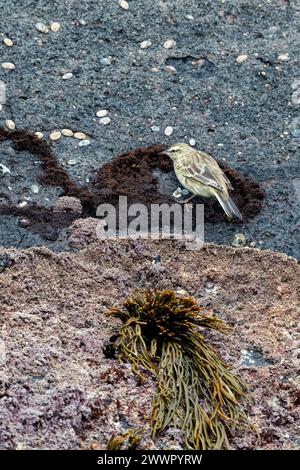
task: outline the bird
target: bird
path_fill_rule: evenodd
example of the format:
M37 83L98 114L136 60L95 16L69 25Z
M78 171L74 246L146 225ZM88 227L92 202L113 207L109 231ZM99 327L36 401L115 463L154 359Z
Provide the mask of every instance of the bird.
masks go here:
M178 143L171 146L162 152L172 159L175 173L180 183L193 195L182 203L187 203L194 197L198 195L206 198L215 197L223 209L229 219L236 217L242 221L242 215L238 208L230 196L228 190L233 190L231 183L219 166L215 159L210 155L204 152L198 150L185 143Z

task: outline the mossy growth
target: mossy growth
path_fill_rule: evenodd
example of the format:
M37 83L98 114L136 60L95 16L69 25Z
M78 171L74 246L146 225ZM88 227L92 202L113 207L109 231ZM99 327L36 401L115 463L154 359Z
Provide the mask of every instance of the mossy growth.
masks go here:
M145 369L156 375L157 381L157 390L153 400L151 419L152 438L170 426L176 426L186 431L186 447L190 449L220 449L229 447L228 436L233 428L246 422L246 417L239 403L245 392L245 384L231 372L228 366L209 343L204 334L204 329L211 329L224 333L229 330L223 321L204 311L193 298L177 296L174 291L137 291L126 300L122 309L114 308L107 313L122 320L123 324L115 343L120 361L129 361L136 374L145 379Z

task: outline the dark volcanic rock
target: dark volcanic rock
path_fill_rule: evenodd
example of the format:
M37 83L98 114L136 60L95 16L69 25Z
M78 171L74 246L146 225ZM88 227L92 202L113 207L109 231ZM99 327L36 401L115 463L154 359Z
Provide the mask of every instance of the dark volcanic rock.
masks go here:
M14 47L1 46L1 62L13 62L17 67L11 72L0 68L0 80L5 81L7 99L1 114L2 121L13 118L18 128L44 132L46 138L52 130L67 128L86 133L92 144L81 148L77 140L67 137L52 145L55 156L74 182L84 186L87 178L92 178L96 169L130 149L161 143L184 141L195 138L197 147L212 154L216 158L262 186L266 194L262 211L254 219L246 220L242 227L219 220L216 224L206 223L206 240L229 244L236 232L243 232L248 240L263 248L269 248L299 257L300 236L299 232L300 202L292 181L300 175L298 126L299 110L299 55L298 7L296 0L252 1L238 0L234 2L210 1L183 0L158 2L131 0L129 11L121 10L117 1L89 0L85 2L64 0L55 5L55 15L52 3L45 0L38 2L6 0L1 7L2 31L14 41ZM40 167L26 151L21 159L5 143L0 143L1 162L11 170L11 174L0 175L1 199L31 197L40 207L49 206L60 194L59 174L56 188L41 188L39 194L31 194L30 187L40 176ZM28 246L46 242L40 237L21 227L13 216L1 215L1 245ZM39 21L49 24L53 19L61 22L59 33L41 34L34 26ZM95 112L99 109L107 109L112 122L107 127L100 124ZM66 249L65 237L61 233L61 240L46 243L54 249ZM163 45L168 38L176 41L176 48L166 50ZM162 133L167 125L173 126L174 132L169 138ZM151 39L152 46L142 51L139 43ZM245 62L237 65L236 58L243 53L249 56ZM62 75L70 71L74 74L70 80L61 80ZM176 67L176 73L168 73L167 65ZM290 60L280 61L281 54L288 54ZM76 159L76 165L68 166L69 159ZM159 126L160 132L152 132L151 126ZM25 170L26 178L19 177Z

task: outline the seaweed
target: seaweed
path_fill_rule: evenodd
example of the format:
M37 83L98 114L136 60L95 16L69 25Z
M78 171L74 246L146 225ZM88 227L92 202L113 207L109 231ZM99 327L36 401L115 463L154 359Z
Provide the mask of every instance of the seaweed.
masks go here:
M244 425L247 421L246 416L240 405L241 399L245 396L246 386L241 379L234 375L215 349L210 344L204 333L205 328L227 334L229 330L225 323L210 312L204 313L204 308L199 306L193 297L180 297L172 290L158 291L147 290L141 292L137 291L124 302L124 308L111 308L107 313L119 318L123 323L115 343L119 360L129 362L134 372L142 379L146 380L145 370L150 371L157 378L157 389L152 401L151 424L152 439L159 433L166 430L168 426L178 426L186 432L185 446L189 449L220 449L229 447L228 435L235 427Z
M132 450L136 449L143 437L143 433L144 429L134 429L130 430L124 434L120 435L112 435L109 440L107 446L106 450Z

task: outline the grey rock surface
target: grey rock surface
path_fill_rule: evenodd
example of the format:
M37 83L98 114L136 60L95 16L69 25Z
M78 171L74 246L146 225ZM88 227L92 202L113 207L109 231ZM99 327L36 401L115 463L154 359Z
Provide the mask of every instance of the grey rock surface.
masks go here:
M300 5L298 0L225 1L219 0L212 1L181 0L155 1L129 0L129 10L121 9L117 1L94 0L80 1L63 0L59 2L1 0L0 51L1 63L10 62L16 65L14 70L0 69L0 78L6 85L6 100L0 112L0 123L3 127L6 119L12 119L18 128L43 132L46 138L55 130L66 128L86 133L90 146L79 146L79 139L64 137L53 145L55 155L79 184L84 184L97 168L121 153L138 146L195 139L197 148L207 151L244 174L261 183L266 192L263 210L259 216L241 226L225 224L206 224L206 241L229 244L236 233L243 233L249 243L299 257L300 198L293 181L300 177L299 140L300 103L299 99L299 27ZM22 166L11 164L13 157L8 143L0 143L0 162L11 169L11 175L0 175L1 196L22 200L39 173L39 165L30 154L16 154ZM43 243L56 250L68 249L64 237L54 242L40 240L28 230L18 227L13 217L1 216L0 243L5 246L25 247ZM41 206L51 205L60 194L59 188L43 188L34 196ZM54 20L61 24L59 31L43 33L36 30L36 22L48 25ZM106 109L111 122L106 125L100 124L96 112L100 109ZM176 40L176 46L169 49L163 47L167 40ZM163 131L168 125L173 127L174 133L167 137ZM13 47L7 47L2 41L6 36L13 41ZM140 46L143 41L151 41L151 45L143 50ZM63 81L62 76L70 71L74 75ZM235 60L242 55L247 56L246 60ZM69 160L76 160L76 164L68 165Z

